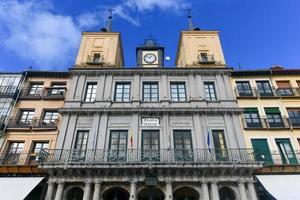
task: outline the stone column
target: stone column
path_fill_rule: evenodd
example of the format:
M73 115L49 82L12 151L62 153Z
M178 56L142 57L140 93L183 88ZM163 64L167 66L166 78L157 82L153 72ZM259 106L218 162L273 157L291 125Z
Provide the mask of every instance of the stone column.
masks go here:
M215 181L211 183L211 188L212 200L219 200L220 198L219 197L219 193L217 183L216 181Z
M167 180L166 183L166 195L165 199L168 200L173 200L173 194L172 185L172 181L171 180Z
M48 181L48 186L46 195L45 200L52 200L54 188L54 182L50 181Z
M59 183L58 181L57 192L56 190L55 200L62 200L62 196L64 187L64 182L60 181Z
M136 200L137 198L136 183L137 185L136 181L131 181L130 186L130 200Z
M239 189L240 197L241 200L247 200L247 196L244 182L243 181L239 181L238 184Z
M256 190L254 184L254 182L252 181L250 182L248 182L248 188L250 196L250 200L258 200Z
M202 200L209 200L209 193L208 186L207 182L202 182L201 184L201 188L203 195L202 196Z
M91 192L91 184L93 184L89 181L87 181L86 183L85 181L85 186L83 200L90 200Z
M101 182L97 180L96 182L95 180L95 183L93 195L93 200L100 200L101 193L100 195L101 187Z

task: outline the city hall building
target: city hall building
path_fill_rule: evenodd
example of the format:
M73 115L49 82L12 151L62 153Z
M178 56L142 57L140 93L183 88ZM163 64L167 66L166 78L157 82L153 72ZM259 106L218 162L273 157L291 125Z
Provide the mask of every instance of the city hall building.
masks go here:
M40 168L47 170L49 176L46 200L197 200L217 200L221 199L240 200L257 200L254 186L253 171L262 166L255 159L254 151L246 148L239 116L244 109L238 107L230 81L230 70L226 65L221 46L218 31L209 31L194 29L190 21L189 30L181 32L178 45L175 68L164 68L164 48L151 39L145 40L144 44L136 48L137 68L124 68L121 33L111 31L111 16L107 28L97 32L84 32L74 67L70 69L70 83L63 108L58 109L62 116L60 129L55 148L40 152L38 159Z

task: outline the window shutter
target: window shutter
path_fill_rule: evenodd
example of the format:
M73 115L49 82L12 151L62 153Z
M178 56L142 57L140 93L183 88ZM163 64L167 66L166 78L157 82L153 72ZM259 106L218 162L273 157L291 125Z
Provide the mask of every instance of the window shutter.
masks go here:
M279 89L280 88L291 88L289 81L276 81L276 83Z
M244 112L247 113L258 113L258 109L254 107L252 108L244 108Z
M280 112L279 108L275 107L270 107L268 108L263 108L265 109L265 113L268 114L280 114Z

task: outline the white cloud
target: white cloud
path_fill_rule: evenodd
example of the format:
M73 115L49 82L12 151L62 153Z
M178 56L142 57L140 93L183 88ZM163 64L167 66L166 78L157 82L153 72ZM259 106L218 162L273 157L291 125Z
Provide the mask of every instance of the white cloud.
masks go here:
M30 60L39 66L53 67L54 66L65 66L72 60L74 60L74 51L78 48L80 37L80 30L78 26L70 16L56 15L51 12L51 5L41 1L30 0L23 3L16 0L2 0L0 3L0 33L2 36L1 43L7 48L15 53L22 58Z
M168 10L171 12L175 12L179 11L179 10L187 7L188 5L186 1L184 0L125 0L124 3L131 9L136 9L141 12L146 11L150 11L156 8L158 8L165 11Z
M96 27L94 26L99 25L99 15L96 13L84 13L80 15L79 15L76 20L77 20L78 24L80 28L87 28Z

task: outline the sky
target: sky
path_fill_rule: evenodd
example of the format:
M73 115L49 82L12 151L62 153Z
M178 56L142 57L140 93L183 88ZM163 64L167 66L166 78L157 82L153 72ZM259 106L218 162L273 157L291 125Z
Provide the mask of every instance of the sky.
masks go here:
M193 24L204 30L219 30L226 63L231 67L244 70L249 69L268 68L274 65L280 65L286 68L300 68L300 0L294 0L62 0L0 0L0 71L20 71L29 69L40 70L66 70L74 65L81 38L81 31L97 31L105 26L109 8L113 8L113 31L121 32L125 62L126 67L136 67L135 48L151 35L158 43L165 47L165 55L172 59L167 63L167 67L174 66L175 58L180 30L187 30L187 8L192 8Z

